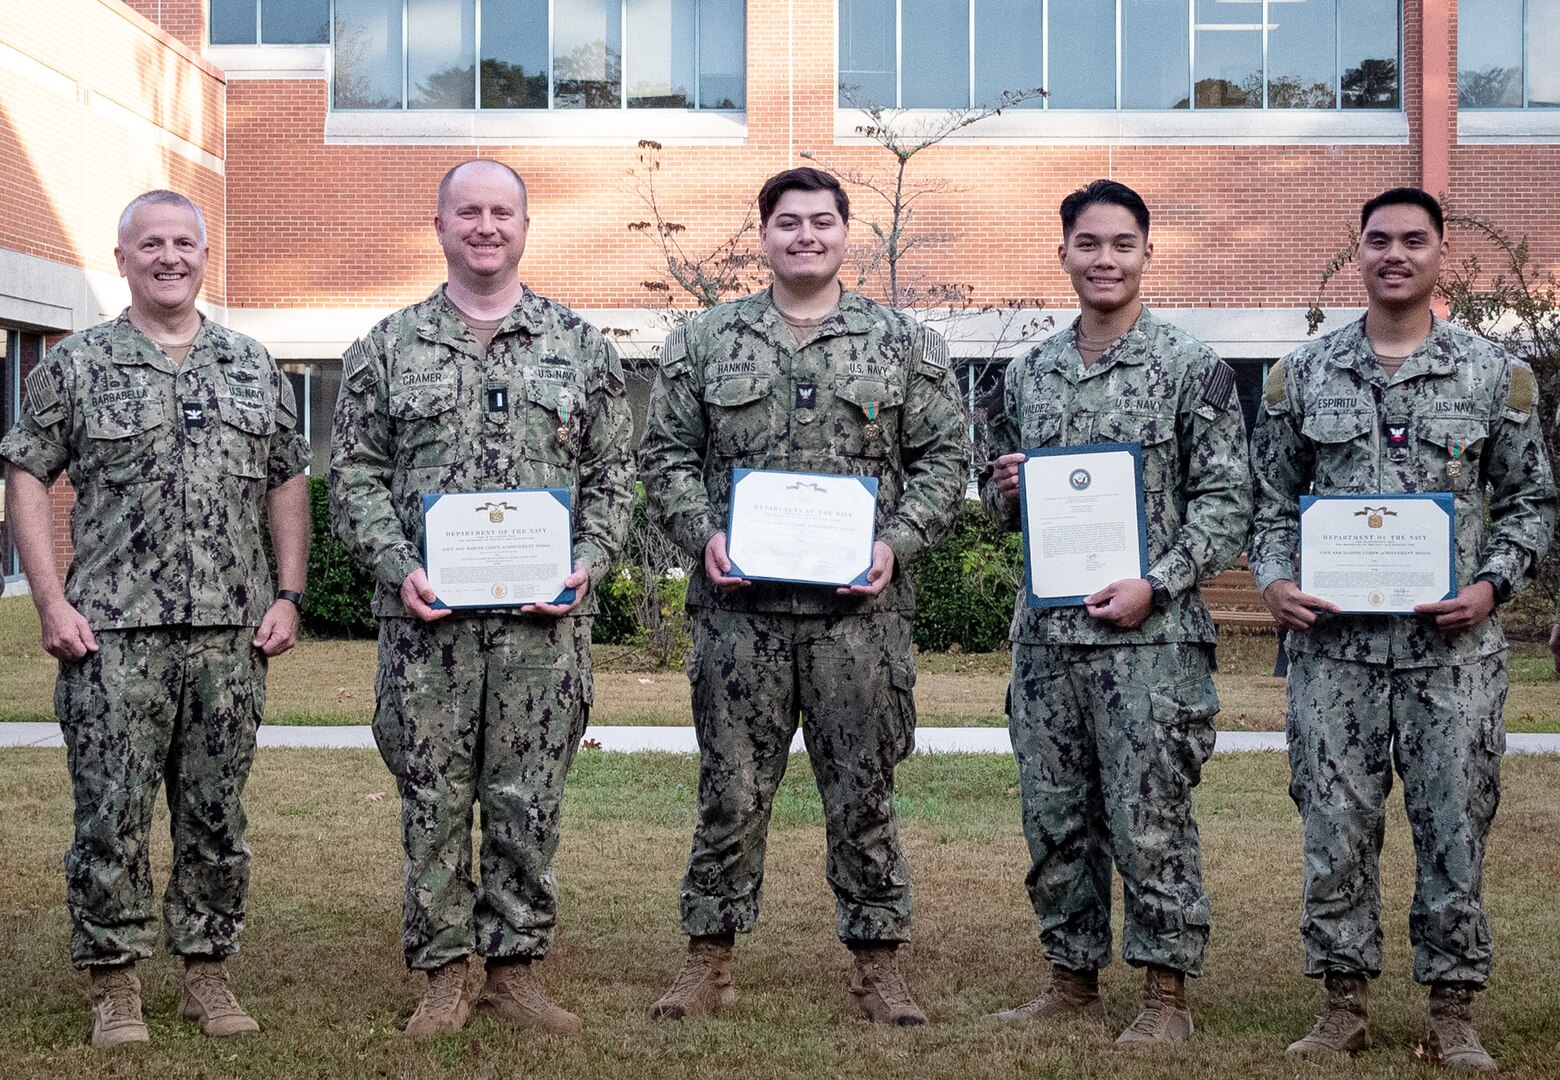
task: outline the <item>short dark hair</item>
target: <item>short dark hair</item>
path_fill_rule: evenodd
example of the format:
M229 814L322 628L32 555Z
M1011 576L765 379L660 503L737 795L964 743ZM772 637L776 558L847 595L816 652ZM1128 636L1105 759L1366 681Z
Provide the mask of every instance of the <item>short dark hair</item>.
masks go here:
M1146 239L1149 233L1150 213L1143 199L1134 190L1119 182L1106 179L1099 179L1074 191L1061 202L1060 211L1064 241L1070 236L1081 213L1089 206L1097 204L1116 205L1124 208L1132 214Z
M831 192L841 219L848 222L850 214L849 207L849 198L837 178L825 171L810 167L800 167L787 170L770 177L763 185L757 198L761 225L766 225L777 203L785 193L792 190L823 191Z
M437 209L442 213L451 186L457 172L469 165L478 164L491 165L499 168L508 173L517 186L522 204L527 201L527 192L525 183L517 171L505 163L489 158L478 158L461 162L450 168L444 175L439 184L437 198Z
M1421 188L1405 186L1390 189L1381 193L1364 203L1360 217L1360 230L1363 235L1370 216L1383 207L1394 205L1407 205L1420 207L1426 211L1434 225L1437 236L1444 236L1444 215L1438 200Z

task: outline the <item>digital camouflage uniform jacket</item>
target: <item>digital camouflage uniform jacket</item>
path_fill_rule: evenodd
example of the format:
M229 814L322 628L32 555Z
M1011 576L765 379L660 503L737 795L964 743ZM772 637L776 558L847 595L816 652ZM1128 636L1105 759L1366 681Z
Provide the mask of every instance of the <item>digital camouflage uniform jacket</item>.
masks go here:
M640 452L650 515L694 561L687 605L772 613L823 614L913 610L914 598L903 564L944 537L956 519L967 466L966 416L943 339L908 316L849 291L801 345L775 309L768 289L696 316L667 337ZM727 593L713 588L703 570L703 551L710 537L725 529L732 469L738 467L868 476L879 479L876 536L896 553L895 579L876 598L844 597L827 588L760 582Z
M205 319L185 360L178 364L135 327L127 314L66 338L27 376L22 418L0 444L0 456L49 485L65 470L77 492L70 522L74 553L65 584L65 596L96 630L188 624L199 626L257 626L273 601L273 581L264 552L260 512L265 493L305 471L309 447L298 430L292 388L261 344Z
M439 287L428 299L389 315L343 354L343 381L333 421L331 507L332 531L376 574L375 616L407 617L398 592L406 576L423 565L423 494L552 487L571 492L574 558L589 565L592 587L605 577L621 549L635 490L630 454L632 422L620 359L598 331L569 310L528 290L498 328L486 353ZM595 611L595 588L591 588L580 614Z
M1012 641L1029 644L1110 645L1216 641L1214 626L1196 585L1231 564L1246 539L1252 504L1244 426L1234 388L1234 373L1210 348L1144 309L1133 327L1086 369L1076 348L1076 323L1012 362L1007 368L1002 411L987 424L990 458L1022 450L1113 442L1141 443L1149 573L1164 584L1171 597L1135 629L1121 629L1088 615L1083 607L1028 608L1020 592L1011 629ZM1019 527L1019 503L1003 498L990 474L983 483L982 500L991 520L1012 530Z
M1259 589L1297 574L1299 495L1450 492L1454 495L1455 583L1460 590L1482 573L1500 574L1515 586L1527 577L1552 540L1556 511L1556 490L1539 423L1536 383L1531 368L1491 342L1436 318L1431 334L1389 380L1375 360L1360 319L1294 351L1271 369L1251 448L1257 495L1249 560ZM1496 617L1455 638L1441 633L1430 618L1403 616L1336 616L1288 636L1290 649L1340 659L1406 668L1462 663L1503 650L1507 641ZM1446 465L1460 445L1462 466L1452 475ZM1387 430L1389 424L1402 438L1395 446Z

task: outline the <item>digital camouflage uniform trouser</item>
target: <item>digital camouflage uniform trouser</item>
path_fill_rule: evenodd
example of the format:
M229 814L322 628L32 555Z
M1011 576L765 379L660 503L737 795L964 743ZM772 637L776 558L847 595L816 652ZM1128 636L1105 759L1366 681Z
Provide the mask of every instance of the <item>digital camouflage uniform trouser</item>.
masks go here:
M1112 860L1123 878L1125 906L1123 957L1131 965L1157 964L1199 976L1209 932L1210 903L1202 883L1199 836L1190 803L1213 744L1217 697L1211 677L1211 646L1197 644L1097 646L1015 644L1009 700L1010 731L1018 767L1024 829L1032 860L1025 884L1038 919L1043 953L1052 963L1079 971L1107 966L1112 953L1110 913Z
M75 966L118 964L152 956L157 939L149 851L151 821L159 784L165 782L173 850L171 873L162 904L167 947L173 954L226 956L237 952L244 923L250 856L244 837L246 820L240 799L254 758L256 729L264 710L266 660L252 644L253 627L168 627L97 631L98 652L60 664L54 702L66 745L74 804L74 838L65 860L67 906L73 922L71 953Z
M1493 946L1481 903L1484 848L1499 800L1507 677L1503 652L1467 664L1403 669L1291 652L1287 694L1291 795L1301 815L1304 859L1304 905L1301 926L1308 976L1334 971L1378 975L1382 966L1379 865L1394 764L1404 784L1404 801L1416 853L1416 884L1409 919L1416 982L1487 982Z
M909 868L899 843L893 804L894 769L913 749L915 716L909 619L899 612L811 616L694 609L689 673L700 758L699 816L681 896L682 928L690 936L750 931L756 923L760 907L766 839L774 795L786 769L790 745L801 716L804 740L824 807L827 844L826 876L836 898L837 933L842 941L908 941L911 903Z
M556 923L557 889L551 863L558 847L561 801L566 777L587 723L591 696L590 619L582 619L456 614L431 624L403 618L380 619L374 736L384 761L396 779L402 803L402 838L406 856L402 946L409 968L431 969L474 952L489 958L542 958L550 948ZM471 839L474 803L481 803L480 881L473 881Z

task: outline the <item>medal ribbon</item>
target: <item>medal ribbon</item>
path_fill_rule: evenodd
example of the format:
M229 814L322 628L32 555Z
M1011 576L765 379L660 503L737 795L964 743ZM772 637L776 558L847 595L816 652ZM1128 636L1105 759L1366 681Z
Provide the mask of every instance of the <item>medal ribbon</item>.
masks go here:
M1446 446L1450 459L1457 461L1463 456L1468 444L1466 439L1458 439L1449 437Z
M874 422L878 419L880 408L880 403L876 401L870 401L863 404L862 408L865 416L869 422Z

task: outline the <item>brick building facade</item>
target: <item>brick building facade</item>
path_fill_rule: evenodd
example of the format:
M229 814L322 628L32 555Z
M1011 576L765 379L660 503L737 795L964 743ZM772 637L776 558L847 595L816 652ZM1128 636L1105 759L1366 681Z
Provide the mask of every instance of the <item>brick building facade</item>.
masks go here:
M1560 38L1560 12L1518 0L1128 0L860 0L107 0L0 1L0 333L0 425L15 417L21 379L45 342L116 312L127 298L111 262L116 213L138 190L167 185L190 193L207 213L213 253L203 299L213 316L267 344L296 380L321 468L342 349L383 313L426 295L443 276L431 229L434 185L450 164L475 155L500 158L528 178L532 224L522 274L531 286L622 332L626 356L650 357L660 334L657 255L634 184L646 138L660 142L657 198L687 251L708 250L739 226L763 177L812 157L840 173L885 176L892 158L858 131L865 97L897 108L890 120L904 130L1004 90L1044 84L1051 93L962 130L914 158L918 233L940 239L905 258L905 275L966 287L970 306L1004 308L1015 297L1038 298L1062 322L1072 296L1055 260L1057 202L1083 181L1109 175L1142 191L1154 212L1155 263L1145 279L1146 301L1236 362L1248 406L1266 364L1306 338L1304 312L1364 199L1389 185L1420 184L1530 240L1540 267L1560 261L1560 230L1552 211L1560 122L1549 74L1525 63ZM973 394L1012 346L990 315L950 327ZM863 250L883 209L863 185L851 185ZM1327 300L1342 307L1362 301L1353 284L1340 278Z

